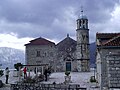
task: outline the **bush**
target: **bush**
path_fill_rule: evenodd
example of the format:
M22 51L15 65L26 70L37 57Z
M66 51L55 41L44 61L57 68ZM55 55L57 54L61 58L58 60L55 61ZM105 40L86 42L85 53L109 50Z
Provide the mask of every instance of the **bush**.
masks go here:
M35 79L33 79L30 77L26 77L23 81L23 83L35 83Z
M23 68L23 65L20 63L16 63L18 64L14 64L14 68L18 71L19 71L19 67L22 68Z
M37 75L32 79L36 81L34 82L39 82L44 81L44 75L40 74L41 75Z
M65 74L67 76L69 76L70 72L71 71L66 71Z
M90 78L90 82L96 82L95 76L91 76Z
M1 70L0 71L0 76L3 76L5 74L3 72L5 71Z

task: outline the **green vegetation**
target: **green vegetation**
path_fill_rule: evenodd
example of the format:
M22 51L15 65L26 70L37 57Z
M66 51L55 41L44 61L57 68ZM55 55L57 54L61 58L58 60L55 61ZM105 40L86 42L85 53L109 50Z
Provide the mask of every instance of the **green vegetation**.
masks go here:
M14 64L14 68L18 71L19 71L19 67L22 68L23 68L23 65L20 63L16 63L18 64Z
M0 76L3 76L5 74L3 72L5 71L1 70L0 71Z
M66 71L65 74L67 76L69 76L70 72L71 71Z
M91 76L90 78L90 82L97 82L97 79L96 81L95 76Z

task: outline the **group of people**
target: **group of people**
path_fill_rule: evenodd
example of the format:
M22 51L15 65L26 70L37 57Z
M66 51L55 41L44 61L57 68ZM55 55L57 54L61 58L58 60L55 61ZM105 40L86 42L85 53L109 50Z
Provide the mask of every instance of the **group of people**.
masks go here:
M6 82L4 83L8 84L9 74L10 71L8 67L7 66L5 70ZM44 72L45 80L46 82L47 80L48 74L52 73L50 72L52 71L48 68L45 68ZM24 76L24 80L27 76L27 68L25 66L23 70Z
M6 67L5 71L5 75L6 79L5 83L8 84L9 75L10 71L8 67ZM23 70L24 74L24 78L28 77L27 76L27 69L26 66Z

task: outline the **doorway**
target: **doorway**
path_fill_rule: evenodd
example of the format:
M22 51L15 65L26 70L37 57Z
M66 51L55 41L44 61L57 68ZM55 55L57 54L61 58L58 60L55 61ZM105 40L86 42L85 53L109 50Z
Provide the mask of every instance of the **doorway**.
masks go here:
M71 62L66 62L66 71L71 71Z

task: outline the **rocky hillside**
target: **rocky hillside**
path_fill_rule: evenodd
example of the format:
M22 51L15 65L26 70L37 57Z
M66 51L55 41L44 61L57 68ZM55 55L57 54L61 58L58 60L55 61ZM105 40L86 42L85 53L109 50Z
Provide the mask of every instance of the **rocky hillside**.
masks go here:
M25 56L24 51L17 49L5 47L0 47L0 64L2 64L1 68L7 68L5 67L14 68L14 64L16 63L20 63L24 64L25 62Z

